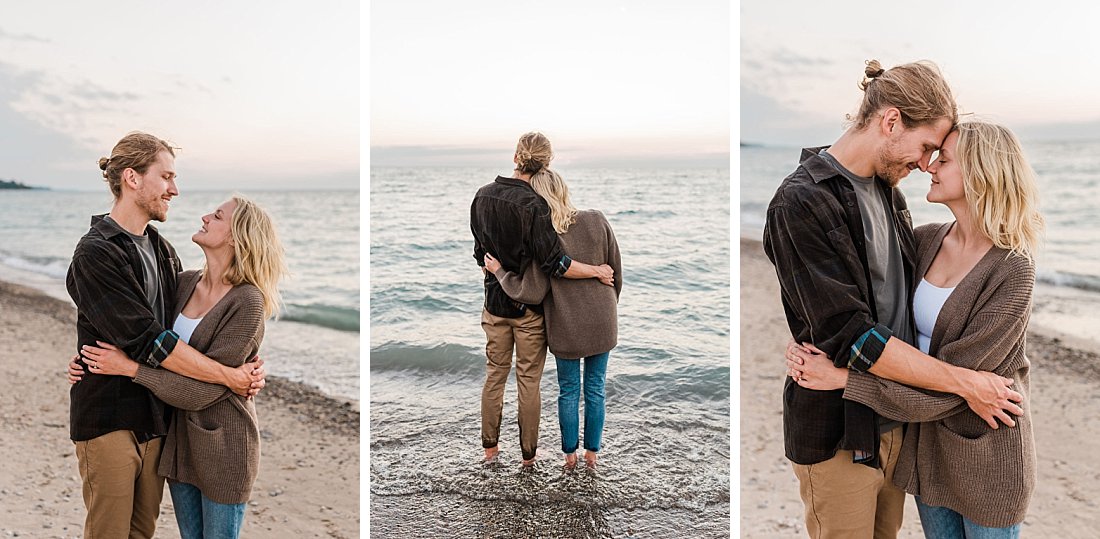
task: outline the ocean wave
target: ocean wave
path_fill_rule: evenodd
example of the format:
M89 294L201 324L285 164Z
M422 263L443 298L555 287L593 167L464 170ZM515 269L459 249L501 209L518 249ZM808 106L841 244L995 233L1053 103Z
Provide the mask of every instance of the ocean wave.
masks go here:
M344 331L358 332L360 328L360 311L356 309L326 305L307 305L287 304L280 319Z
M483 371L485 359L481 350L461 345L448 343L424 346L412 345L405 343L388 343L371 349L369 362L370 370L393 371L405 371L409 370L424 371L436 374L450 373L475 374L480 375Z
M1041 270L1037 272L1037 281L1056 286L1071 288L1093 292L1100 292L1100 277L1093 275L1086 275L1069 272L1051 271Z
M44 257L29 256L0 251L0 263L13 268L47 276L52 278L65 279L71 259L44 256Z

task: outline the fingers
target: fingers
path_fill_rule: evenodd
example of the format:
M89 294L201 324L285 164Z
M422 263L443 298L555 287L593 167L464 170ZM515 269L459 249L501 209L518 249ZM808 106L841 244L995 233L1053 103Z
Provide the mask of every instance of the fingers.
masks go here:
M980 414L981 419L987 423L992 429L996 430L999 426L996 420L993 415Z
M1022 416L1024 412L1022 408L1012 403L1008 403L1004 408L1004 410L1016 416Z
M825 352L816 347L811 343L805 342L802 343L802 347L814 354L825 355Z
M1016 423L1010 415L1004 412L1004 410L998 410L995 415L1002 422L1009 427L1015 427Z
M1007 400L1019 403L1023 402L1023 395L1016 391L1012 390L1008 390Z
M103 356L107 351L107 350L100 348L94 347L89 345L85 345L81 347L81 355L86 358L98 358Z
M109 350L120 350L117 347L109 343L104 342L96 340L97 344L102 348Z

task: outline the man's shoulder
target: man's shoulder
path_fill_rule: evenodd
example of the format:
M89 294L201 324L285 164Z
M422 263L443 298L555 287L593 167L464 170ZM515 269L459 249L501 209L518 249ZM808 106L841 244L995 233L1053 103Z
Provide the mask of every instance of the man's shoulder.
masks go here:
M782 181L771 201L769 208L786 205L805 206L815 206L822 204L835 203L836 199L829 187L828 180L817 182L805 167L801 164Z
M102 232L95 227L91 227L78 241L74 249L74 259L80 256L93 255L113 255L124 254L121 247L104 236Z
M474 200L475 205L481 199L493 199L521 207L548 208L546 203L528 184L517 184L509 182L494 181L481 187L475 195Z

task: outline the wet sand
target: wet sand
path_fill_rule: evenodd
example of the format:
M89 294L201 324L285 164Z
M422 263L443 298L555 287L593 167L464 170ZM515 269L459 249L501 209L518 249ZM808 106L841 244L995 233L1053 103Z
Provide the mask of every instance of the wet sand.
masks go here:
M1038 459L1038 483L1022 531L1022 537L1095 538L1100 524L1100 469L1095 460L1100 451L1100 361L1095 341L1086 337L1063 335L1036 322L1045 317L1033 315L1028 334L1028 356L1032 364L1032 409ZM789 337L779 297L779 289L774 269L765 256L759 241L741 239L740 321L740 351L741 485L740 525L743 538L805 537L797 480L783 454L781 400L784 372L782 350ZM901 537L923 537L912 496L908 497ZM1035 307L1047 302L1043 287L1036 288ZM1042 309L1057 309L1056 304Z
M76 457L68 434L69 386L63 369L75 347L75 309L68 303L22 286L0 282L0 434L0 537L80 537L85 516ZM359 537L359 403L335 400L303 385L269 376L267 388L257 397L256 405L261 427L262 450L261 467L244 522L243 538ZM156 537L179 537L170 500L165 488Z

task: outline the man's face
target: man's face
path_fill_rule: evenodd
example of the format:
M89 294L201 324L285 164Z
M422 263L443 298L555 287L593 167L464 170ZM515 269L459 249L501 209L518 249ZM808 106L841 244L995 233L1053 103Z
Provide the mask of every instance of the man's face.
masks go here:
M166 220L171 198L179 194L175 181L176 175L174 167L174 159L168 151L161 151L154 162L147 169L145 174L140 176L141 180L141 186L138 192L137 205L148 214L149 219L162 222Z
M892 186L896 186L914 169L926 170L933 154L938 150L951 128L951 121L946 118L942 118L933 123L907 129L899 119L894 123L881 149L876 167L876 174L885 180Z

